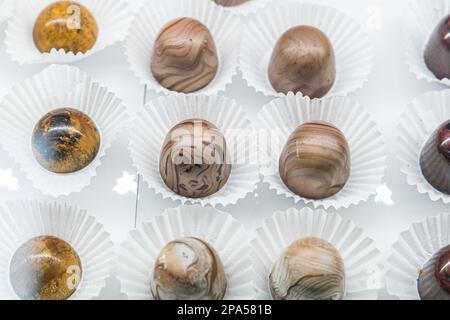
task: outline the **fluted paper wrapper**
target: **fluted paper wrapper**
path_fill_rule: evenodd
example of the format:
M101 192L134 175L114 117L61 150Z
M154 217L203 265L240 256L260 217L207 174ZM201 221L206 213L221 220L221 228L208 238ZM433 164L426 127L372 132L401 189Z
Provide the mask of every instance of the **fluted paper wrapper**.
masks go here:
M242 4L237 6L233 6L227 7L223 6L224 9L229 11L233 14L237 15L244 16L244 17L257 12L261 9L267 6L271 1L269 0L250 0Z
M12 0L0 0L0 24L10 17L13 11L13 5Z

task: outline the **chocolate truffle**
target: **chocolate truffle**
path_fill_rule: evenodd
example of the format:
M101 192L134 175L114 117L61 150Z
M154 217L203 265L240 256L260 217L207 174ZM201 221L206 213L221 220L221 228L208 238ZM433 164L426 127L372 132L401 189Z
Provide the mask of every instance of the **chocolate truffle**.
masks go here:
M296 194L304 198L318 200L328 198L334 195L344 188L350 176L351 164L351 159L349 146L345 137L341 131L331 124L324 122L317 121L306 123L298 127L289 138L288 141L281 154L279 164L279 169L280 177L288 188Z
M446 194L450 194L450 121L447 121L438 128L430 137L423 148L420 157L420 164L422 172L426 180L437 190Z
M450 78L450 15L448 15L441 20L432 33L428 43L425 50L425 61L427 66L433 73L438 79Z
M424 266L420 273L418 281L418 289L421 300L450 300L450 244L437 252Z
M151 61L151 70L156 80L164 87L172 91L187 93L191 93L199 90L210 84L217 74L219 63L216 47L213 37L207 27L197 20L190 18L178 18L167 23L162 29L157 37Z
M345 268L343 260L340 254L334 246L323 240L316 238L307 238L297 241L290 245L275 264L270 275L269 280L270 288L272 295L275 300L343 300L345 293Z
M226 294L227 284L226 276L224 270L221 260L214 248L207 243L199 239L189 237L170 242L162 251L157 259L154 270L151 290L155 300L222 300Z
M232 168L226 142L224 136L215 125L205 120L191 119L182 122L175 126L169 133L164 142L159 164L161 177L169 189L182 196L190 198L202 198L210 196L222 189L227 182L230 176Z
M236 6L240 5L250 0L214 0L215 3L219 5L227 7Z
M88 166L94 160L98 153L100 146L100 134L94 122L85 114L77 110L69 108L63 108L52 111L47 114L38 122L33 131L32 140L32 150L37 161L42 167L51 172L63 174L76 172Z
M326 95L332 87L335 81L336 75L336 70L334 50L330 41L324 33L318 29L311 26L296 26L284 33L278 41L273 51L269 67L269 79L274 89L278 92L287 94L288 92L300 93L311 98L320 98Z
M39 51L43 53L48 53L53 49L63 49L67 52L80 53L85 53L94 47L99 32L96 20L87 8L77 2L71 1L58 1L46 7L39 15L35 23L33 34L35 44Z
M30 240L21 246L16 252L11 260L10 269L10 282L13 289L19 298L23 300L66 300L74 294L81 280L82 272L82 268L80 258L71 245L60 239L49 236L41 236Z

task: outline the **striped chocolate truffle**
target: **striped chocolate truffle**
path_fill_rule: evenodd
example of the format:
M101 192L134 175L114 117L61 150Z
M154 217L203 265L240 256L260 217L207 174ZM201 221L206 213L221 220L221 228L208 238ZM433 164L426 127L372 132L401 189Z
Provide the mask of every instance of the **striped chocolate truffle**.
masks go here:
M432 257L424 266L420 273L418 281L418 289L421 300L450 300L450 244L437 252Z

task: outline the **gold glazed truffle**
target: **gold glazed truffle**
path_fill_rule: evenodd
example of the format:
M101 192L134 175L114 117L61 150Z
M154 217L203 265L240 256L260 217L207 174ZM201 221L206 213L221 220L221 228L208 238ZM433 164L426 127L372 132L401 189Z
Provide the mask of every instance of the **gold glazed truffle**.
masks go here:
M66 242L60 239L49 236L41 236L30 240L20 247L13 256L10 266L10 282L14 291L21 300L65 300L71 297L76 291L81 279L82 273L82 268L80 258L73 248Z
M324 122L316 121L301 125L293 132L288 141L281 154L279 164L279 173L284 183L291 191L300 196L309 199L319 200L331 197L343 189L349 179L351 167L351 159L349 146L345 137L341 131L331 124Z
M164 26L160 32L156 40L151 61L151 70L156 80L164 87L172 91L187 93L191 93L199 90L210 84L217 74L219 63L216 47L213 37L207 27L197 20L190 18L180 18L171 21Z
M240 5L250 0L214 0L215 3L219 5L227 7L236 6Z
M153 276L153 280L151 288L154 299L159 300L222 300L226 294L227 284L226 276L224 270L221 260L214 248L207 243L199 239L189 237L170 242L162 251L156 262Z
M169 133L164 141L159 164L161 177L169 189L182 196L190 198L203 198L213 195L224 187L230 177L232 168L225 138L215 125L205 120L195 119L190 119L182 122L175 126Z
M421 271L418 281L418 288L419 294L422 300L450 300L450 244L437 252L425 265Z
M326 241L316 238L306 238L297 241L290 245L275 264L270 275L269 280L270 288L273 298L277 300L343 300L345 293L345 269L343 260L336 248Z
M320 98L326 95L332 87L335 81L336 75L336 70L334 50L330 41L324 33L318 29L311 26L298 26L290 29L281 36L276 45L273 51L269 67L269 78L272 85L275 90L286 94L290 92L299 93L312 98Z
M97 40L99 31L95 18L87 8L77 2L71 1L57 1L44 9L38 17L35 23L33 34L35 44L39 51L43 53L48 53L53 49L63 49L67 52L80 53L85 53L93 48Z
M41 119L34 128L32 138L32 150L36 159L40 165L48 171L60 174L64 174L76 172L88 166L94 160L98 153L100 146L100 134L94 122L85 114L77 110L69 108L62 108L50 112Z

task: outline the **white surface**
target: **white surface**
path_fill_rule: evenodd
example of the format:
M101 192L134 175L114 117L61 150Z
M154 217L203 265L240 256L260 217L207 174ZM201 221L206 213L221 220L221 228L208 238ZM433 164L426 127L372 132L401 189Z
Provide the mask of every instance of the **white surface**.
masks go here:
M385 136L389 153L386 183L392 191L393 206L372 199L368 202L339 212L345 218L353 219L357 226L363 227L382 252L387 254L391 244L397 240L400 232L408 228L412 222L447 211L448 206L440 202L433 202L425 195L421 195L412 187L407 185L405 176L401 174L396 156L397 148L397 124L400 115L412 98L431 90L444 89L439 85L417 80L407 69L402 51L402 28L405 17L404 10L407 0L390 1L386 0L323 0L315 1L337 7L352 16L367 27L375 50L374 71L365 87L350 96L369 109ZM111 233L113 241L118 245L126 238L126 233L136 225L162 213L164 209L180 205L155 195L144 183L140 183L139 198L137 202L134 184L137 180L127 149L128 135L124 133L108 152L91 186L81 193L67 197L61 197L58 201L71 203L88 210L102 222ZM143 106L144 89L128 69L122 46L116 45L75 65L86 71L116 93L133 112ZM251 231L261 225L263 219L271 217L274 211L300 206L282 196L276 196L274 191L269 191L267 185L261 184L255 193L240 201L235 205L220 209L231 213ZM18 198L49 199L33 188L10 158L0 151L0 203ZM14 83L21 82L46 66L22 66L12 63L6 54L4 44L4 24L0 28L0 97L4 95ZM271 99L257 94L237 75L232 85L227 88L226 96L233 98L245 106L250 114L255 117L258 110ZM101 298L122 298L118 281L110 278L107 288L102 292ZM384 195L377 199L391 203ZM379 297L389 298L382 289ZM382 188L384 194L389 190ZM150 93L147 98L154 97Z

